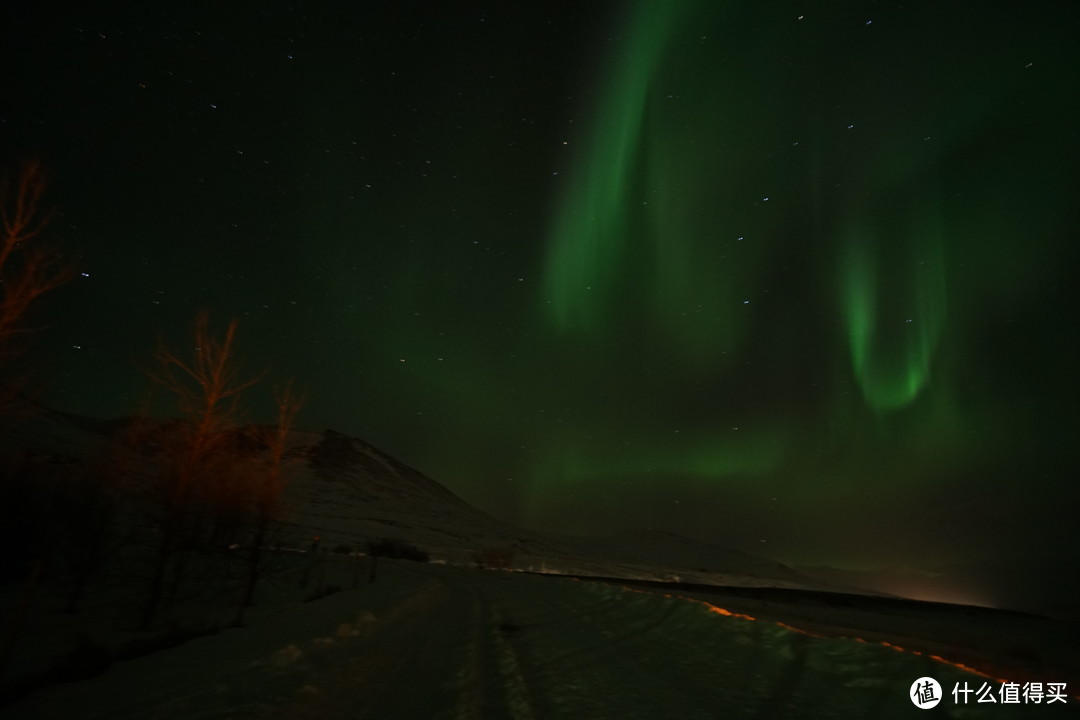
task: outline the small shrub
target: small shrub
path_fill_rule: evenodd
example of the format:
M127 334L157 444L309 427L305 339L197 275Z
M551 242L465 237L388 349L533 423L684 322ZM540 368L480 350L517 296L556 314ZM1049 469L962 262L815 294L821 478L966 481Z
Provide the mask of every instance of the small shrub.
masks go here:
M368 554L375 557L409 560L419 562L428 562L430 558L428 553L405 541L393 539L384 538L376 542L368 542Z

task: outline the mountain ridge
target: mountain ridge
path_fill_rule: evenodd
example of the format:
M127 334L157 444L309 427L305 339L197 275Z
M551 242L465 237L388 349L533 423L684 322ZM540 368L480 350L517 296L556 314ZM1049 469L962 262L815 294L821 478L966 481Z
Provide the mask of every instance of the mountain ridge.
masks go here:
M426 553L433 561L465 565L483 564L478 558L496 553L508 568L559 574L728 585L836 589L831 583L825 583L772 559L718 546L667 532L652 530L624 531L606 538L562 537L513 525L472 506L442 484L366 441L331 429L319 431L294 430L289 433L282 524L288 532L280 541L304 548L316 536L324 548L363 552L370 544L389 539L406 543ZM82 416L39 406L38 412L19 419L0 422L0 451L33 455L39 461L66 465L89 464L136 421L148 421L134 417L103 419ZM167 423L169 419L153 418L149 421ZM260 426L243 426L239 431Z

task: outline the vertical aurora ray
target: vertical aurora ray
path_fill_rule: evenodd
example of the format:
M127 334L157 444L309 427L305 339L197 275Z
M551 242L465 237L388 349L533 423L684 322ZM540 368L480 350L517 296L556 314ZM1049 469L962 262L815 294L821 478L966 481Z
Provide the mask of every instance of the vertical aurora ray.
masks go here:
M944 327L946 300L942 229L935 210L923 201L905 206L904 216L896 217L882 211L875 222L862 217L850 223L846 231L841 276L842 304L854 374L866 402L878 412L896 410L913 402L930 381L934 356Z
M639 2L600 79L591 127L564 193L556 205L547 240L542 298L547 322L563 333L646 336L672 351L682 370L710 373L730 364L745 343L761 293L775 238L798 201L791 192L783 209L768 201L780 183L766 179L770 172L760 159L785 146L788 100L774 98L757 79L785 72L783 61L763 51L763 38L740 33L738 16L689 2ZM754 111L755 123L745 124L748 105Z
M564 197L549 238L544 288L551 320L558 329L592 330L605 320L604 307L610 304L617 285L615 277L626 258L627 243L633 224L635 204L631 196L634 176L640 169L642 136L652 79L667 44L666 39L678 16L677 3L641 3L631 18L622 44L613 58L599 100L597 118L587 142L587 157L580 157L577 171Z

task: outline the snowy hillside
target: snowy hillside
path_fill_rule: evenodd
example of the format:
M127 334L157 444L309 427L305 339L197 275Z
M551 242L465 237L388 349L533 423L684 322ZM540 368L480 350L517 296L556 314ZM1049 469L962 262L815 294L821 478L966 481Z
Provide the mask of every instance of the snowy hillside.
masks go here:
M476 554L491 550L506 550L512 568L534 572L647 580L677 580L707 584L839 589L774 561L667 533L645 530L623 533L609 538L555 537L512 526L473 508L433 480L361 440L329 430L322 433L294 432L293 454L298 460L288 487L289 521L297 528L297 537L320 537L324 546L363 547L368 540L383 538L403 539L427 552L434 559L459 564L471 564Z
M428 553L433 560L473 565L478 554L500 550L515 569L548 573L650 580L678 580L707 584L839 589L769 559L667 533L645 530L627 532L608 538L556 537L510 525L472 507L442 485L364 441L328 429L323 432L295 431L290 434L290 457L284 519L290 532L283 538L302 550L317 536L323 547L363 551L368 542L389 539L406 542ZM0 433L0 448L9 455L24 455L58 465L73 465L100 456L130 420L99 420L44 409L8 423Z
M294 432L292 454L298 461L291 469L286 492L287 522L296 528L296 537L320 537L322 544L329 547L344 546L363 549L367 542L385 538L407 542L428 553L434 560L471 564L476 553L495 548L508 548L520 555L560 556L573 550L535 533L510 526L470 506L441 485L362 440L328 430L322 433Z

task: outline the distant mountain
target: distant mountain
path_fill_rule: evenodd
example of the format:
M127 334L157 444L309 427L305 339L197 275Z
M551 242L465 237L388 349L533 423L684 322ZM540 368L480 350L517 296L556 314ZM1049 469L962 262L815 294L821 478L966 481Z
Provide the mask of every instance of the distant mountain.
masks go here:
M707 577L711 574L738 574L771 582L811 584L817 581L811 576L771 559L735 549L723 547L670 532L651 529L638 529L623 531L598 541L596 546L610 556L670 567L686 576Z

